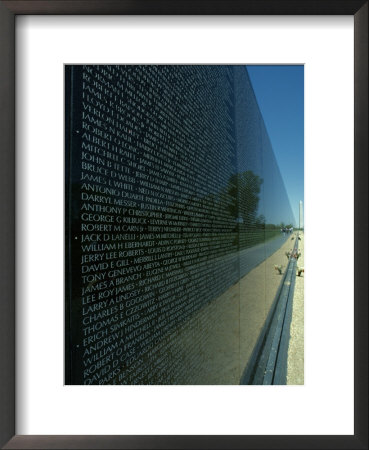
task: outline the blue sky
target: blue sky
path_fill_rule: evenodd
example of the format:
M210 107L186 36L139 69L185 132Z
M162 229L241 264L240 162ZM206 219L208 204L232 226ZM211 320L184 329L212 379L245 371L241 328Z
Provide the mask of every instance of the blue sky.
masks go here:
M256 65L247 67L250 78L272 145L286 189L295 218L297 227L299 218L299 200L304 201L304 69L302 65Z

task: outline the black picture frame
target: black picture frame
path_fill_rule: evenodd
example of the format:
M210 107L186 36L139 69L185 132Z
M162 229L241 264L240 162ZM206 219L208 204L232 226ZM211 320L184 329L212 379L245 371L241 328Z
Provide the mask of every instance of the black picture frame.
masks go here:
M0 1L0 247L1 251L0 308L0 445L7 449L98 449L252 449L311 449L368 449L368 238L368 11L368 1L362 0L109 0L16 0ZM93 436L15 436L15 295L16 291L15 268L15 228L16 224L15 205L15 16L21 14L122 14L126 15L139 14L155 15L159 14L254 15L354 15L354 37L355 79L354 102L355 126L354 131L355 223L354 264L355 350L354 435L322 436L267 436L110 436L105 435Z

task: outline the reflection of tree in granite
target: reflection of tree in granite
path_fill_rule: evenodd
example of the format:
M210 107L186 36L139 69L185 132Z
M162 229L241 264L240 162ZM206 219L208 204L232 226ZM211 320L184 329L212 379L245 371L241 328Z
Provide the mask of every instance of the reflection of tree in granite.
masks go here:
M265 229L265 216L262 214L260 214L260 215L256 217L255 224L257 228L261 229Z
M263 179L256 174L252 170L248 170L241 173L235 174L230 177L226 190L227 195L232 199L227 208L233 219L237 233L235 245L242 248L264 241L265 237L264 233L265 223L265 217L262 215L257 215L259 204L259 196ZM248 235L249 230L258 231L252 237ZM248 239L251 238L252 242Z
M234 176L236 187L238 190L238 195L236 195L237 203L236 218L238 216L243 218L243 222L246 227L252 227L256 226L257 220L257 214L259 202L259 195L261 190L261 186L263 182L262 178L249 170ZM233 180L230 181L233 185Z

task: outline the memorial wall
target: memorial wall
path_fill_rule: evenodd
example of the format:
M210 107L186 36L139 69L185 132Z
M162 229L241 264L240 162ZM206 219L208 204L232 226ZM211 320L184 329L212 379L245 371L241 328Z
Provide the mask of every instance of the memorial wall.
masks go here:
M287 195L245 66L143 66L65 66L65 127L66 131L65 198L66 297L65 324L65 383L73 384L238 384L274 297L268 286L269 273L265 271L252 278L253 269L277 250L286 240L280 231L280 223L294 223Z

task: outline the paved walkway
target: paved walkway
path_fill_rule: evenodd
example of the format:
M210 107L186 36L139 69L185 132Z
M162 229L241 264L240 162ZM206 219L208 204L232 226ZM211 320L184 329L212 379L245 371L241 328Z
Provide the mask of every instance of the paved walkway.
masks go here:
M295 289L294 293L292 317L290 331L290 339L288 352L287 369L287 384L292 385L304 385L304 277L305 273L302 273L302 276L296 276ZM304 267L304 236L303 232L300 232L299 250L301 251L301 256L297 263L297 267Z

